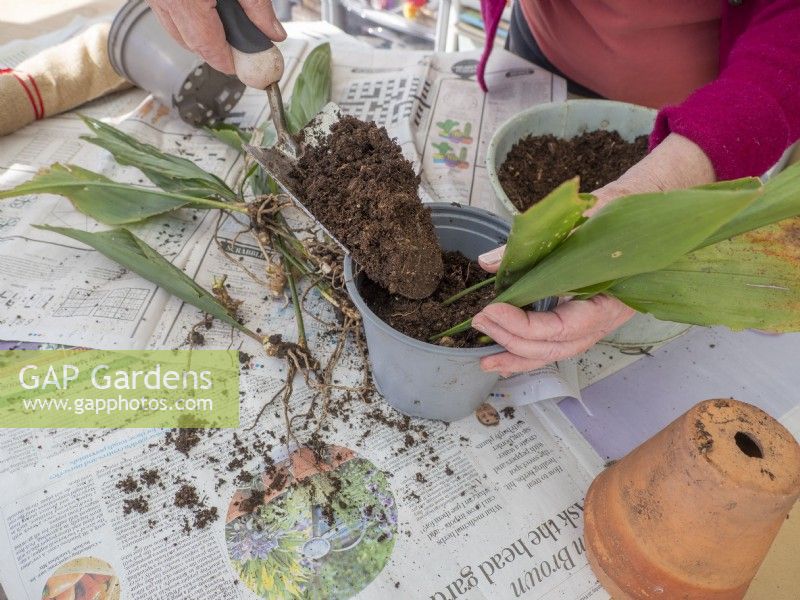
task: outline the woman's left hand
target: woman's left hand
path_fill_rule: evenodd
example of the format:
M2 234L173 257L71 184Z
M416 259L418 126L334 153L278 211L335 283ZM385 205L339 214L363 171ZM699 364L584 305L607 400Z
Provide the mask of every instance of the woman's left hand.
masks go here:
M506 376L516 372L529 371L553 362L569 358L585 351L631 318L636 312L612 296L599 295L587 300L570 300L559 305L553 311L545 312L526 311L506 303L490 304L473 318L472 326L505 347L506 351L485 357L481 361L481 368L485 371L494 371ZM481 260L481 266L488 271L496 271L500 262L491 263Z

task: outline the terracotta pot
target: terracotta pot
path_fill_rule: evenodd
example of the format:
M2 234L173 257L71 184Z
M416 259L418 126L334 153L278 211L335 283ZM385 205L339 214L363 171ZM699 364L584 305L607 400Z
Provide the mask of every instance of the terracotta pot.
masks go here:
M588 491L585 504L585 536L589 562L601 583L615 600L639 599L730 600L742 598L779 529L800 493L800 446L781 424L754 406L734 400L703 401L598 476Z

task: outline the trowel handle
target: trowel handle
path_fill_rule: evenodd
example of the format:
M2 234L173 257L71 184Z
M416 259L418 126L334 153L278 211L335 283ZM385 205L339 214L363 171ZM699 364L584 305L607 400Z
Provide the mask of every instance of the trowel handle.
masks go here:
M273 43L248 17L238 0L217 0L216 9L222 22L227 40L231 46L242 52L250 54L265 51L273 47Z
M217 0L216 8L222 22L227 40L232 47L234 63L237 77L245 84L256 89L264 89L278 82L282 76L284 67L283 56L278 48L248 17L238 0Z

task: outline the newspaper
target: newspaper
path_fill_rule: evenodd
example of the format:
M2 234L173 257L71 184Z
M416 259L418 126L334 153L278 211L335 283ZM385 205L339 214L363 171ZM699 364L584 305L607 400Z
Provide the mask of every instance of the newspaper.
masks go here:
M482 598L581 599L608 598L588 568L582 536L583 495L603 463L553 403L539 400L579 397L577 365L571 362L503 381L488 399L499 409L496 425L484 425L474 415L451 425L392 417L386 423L365 417L377 408L392 414L380 400L353 406L347 419L331 418L323 437L353 486L370 491L359 517L320 521L318 505L310 504L269 536L255 536L233 506L244 485L227 468L243 446L260 448L235 467L267 482L266 463L284 465L296 476L303 468L303 450L286 437L282 410L276 406L255 417L283 383L283 362L267 357L256 342L216 323L204 333L207 348L237 348L250 357L242 373L241 430L213 430L185 455L166 443L164 430L7 430L0 439L0 581L10 600L40 598L50 575L76 557L105 565L127 599L300 597L319 598ZM386 125L422 174L424 198L492 208L483 162L488 141L499 122L532 103L565 99L565 82L504 52L495 52L487 77L493 92L484 97L471 77L478 57L475 53L444 54L375 50L360 44L329 25L301 23L289 25L290 39L282 45L287 67L282 85L288 95L302 59L320 39L332 41L334 98L346 112ZM201 317L198 311L81 245L32 227L38 222L94 230L103 228L76 211L62 197L42 196L12 199L0 205L0 339L99 348L184 348L189 330ZM214 276L227 275L231 295L243 301L244 321L295 340L296 325L290 303L266 299L247 273L263 273L264 263L239 218L186 210L135 227L133 231L206 288ZM190 128L140 90L130 90L80 108L83 113L103 118L144 141L199 162L207 170L234 184L244 168L242 156L202 131ZM136 170L117 166L107 153L78 139L85 129L73 113L34 124L0 140L0 188L10 187L55 161L78 164L117 180L149 184ZM126 498L117 487L121 479L141 469L158 469L162 481L146 489L148 511L124 514ZM196 488L204 506L221 516L206 527L192 525L186 508L174 506L175 490L187 482ZM283 579L276 584L274 569L245 574L239 566L257 537L261 554L282 551ZM232 118L243 127L261 123L267 116L263 93L248 90ZM354 358L337 372L337 380L354 386L366 366ZM323 325L307 324L310 343L322 353L331 345ZM297 377L289 409L306 407L312 391ZM294 496L284 487L267 505L285 518ZM324 320L335 316L311 293L308 307ZM286 547L304 535L301 546Z

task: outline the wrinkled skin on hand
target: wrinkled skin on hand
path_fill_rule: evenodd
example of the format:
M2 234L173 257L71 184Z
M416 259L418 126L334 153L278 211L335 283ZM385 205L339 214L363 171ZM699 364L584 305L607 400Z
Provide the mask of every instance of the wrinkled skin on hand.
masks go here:
M234 74L234 63L231 48L226 40L222 24L216 10L216 0L147 0L162 26L176 41L189 50L203 58L210 66L226 74ZM270 0L238 0L250 19L267 37L274 41L286 40L286 32L276 17Z

